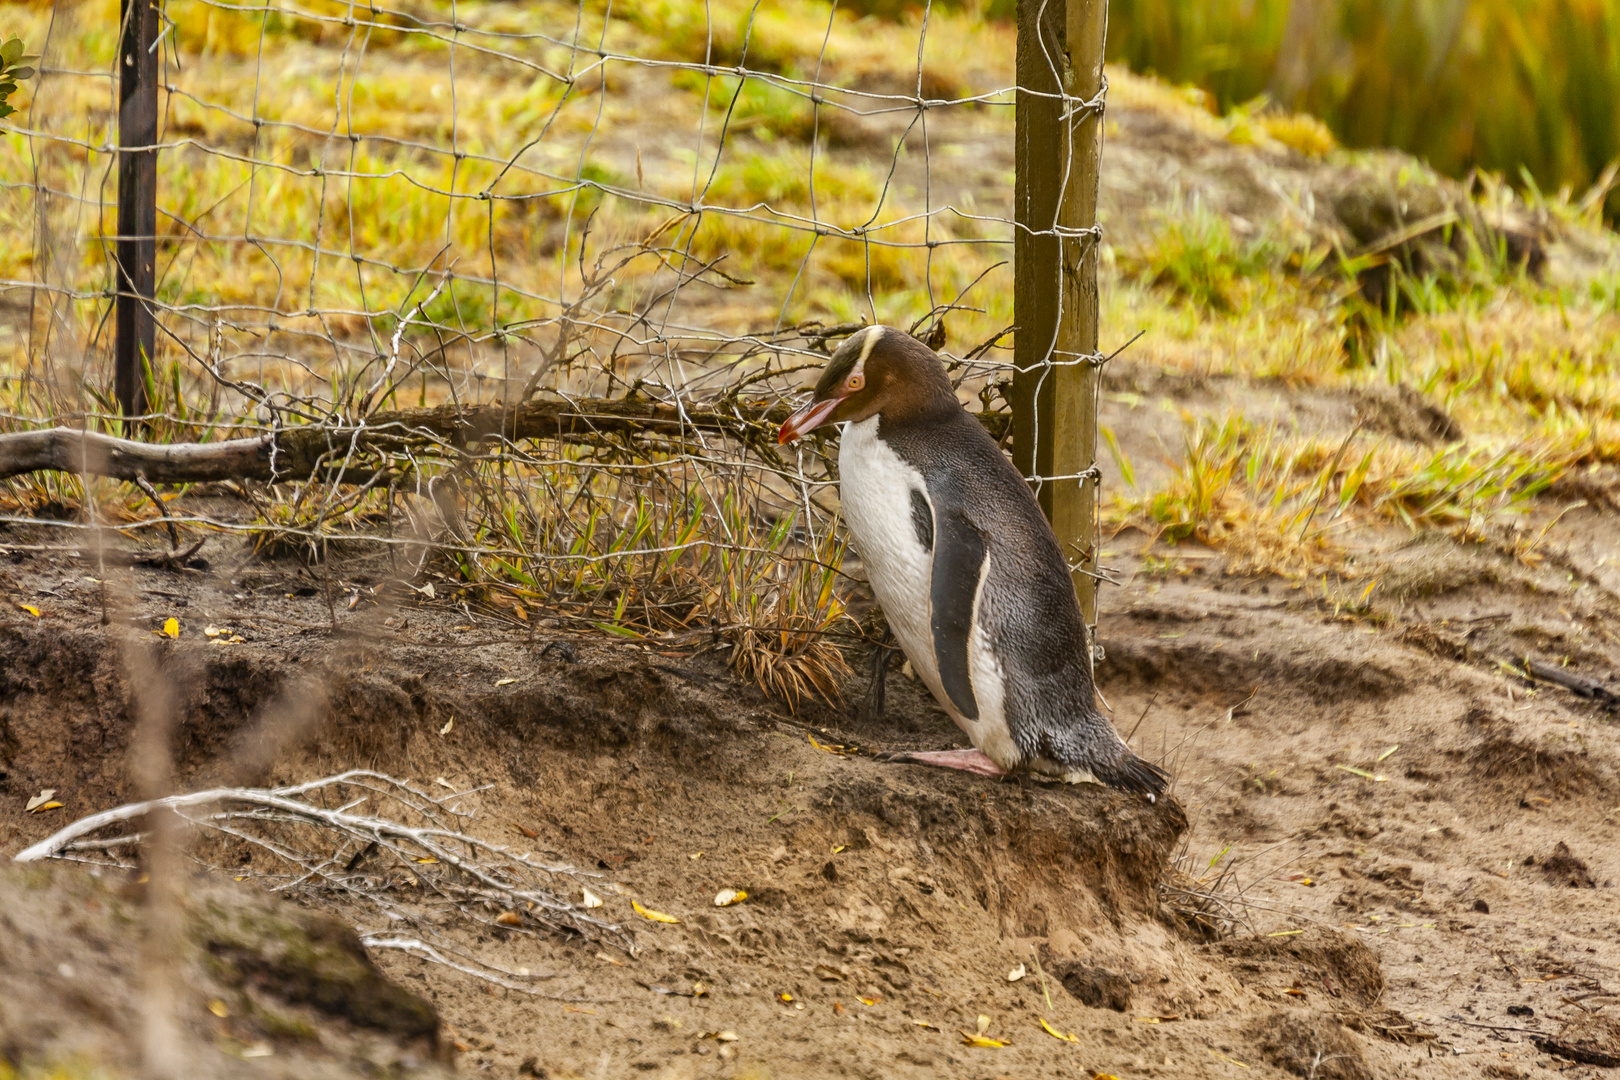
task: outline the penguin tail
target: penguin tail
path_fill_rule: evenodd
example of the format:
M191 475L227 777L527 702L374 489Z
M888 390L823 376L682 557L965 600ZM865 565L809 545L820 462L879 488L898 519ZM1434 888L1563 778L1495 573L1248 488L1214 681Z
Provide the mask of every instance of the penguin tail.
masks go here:
M1169 774L1157 766L1141 758L1127 748L1117 760L1104 767L1091 766L1092 773L1106 785L1135 794L1145 795L1152 803L1166 790L1170 779Z

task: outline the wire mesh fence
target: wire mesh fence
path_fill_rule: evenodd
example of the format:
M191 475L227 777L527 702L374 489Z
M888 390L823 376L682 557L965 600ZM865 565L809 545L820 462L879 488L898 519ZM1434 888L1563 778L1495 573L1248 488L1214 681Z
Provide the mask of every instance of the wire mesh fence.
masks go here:
M76 506L132 534L247 532L260 550L321 559L335 546L389 563L399 581L450 581L487 612L510 621L668 641L721 637L741 670L783 696L835 695L846 669L835 641L863 633L846 612L846 558L836 524L835 464L824 443L779 450L773 430L836 342L869 321L899 326L938 346L965 401L1005 441L1017 376L1041 385L1067 366L1082 371L1093 411L1100 357L1053 337L1013 364L1015 228L1095 252L1097 229L1057 217L1014 226L1013 192L1020 168L1013 141L1015 100L1049 103L1065 130L1100 117L1103 97L1066 97L1063 56L1046 53L1054 91L1013 86L1018 29L975 8L929 6L891 16L814 2L417 2L388 7L327 0L260 4L167 0L156 29L157 120L155 150L155 231L150 345L138 371L144 440L171 444L260 438L265 466L236 485L250 511L166 510L149 488L42 473L10 480L8 515L33 518L44 503ZM120 107L119 10L100 0L16 12L41 73L0 145L4 213L17 241L0 258L5 430L116 429L116 294L140 290L118 272ZM1096 470L1049 464L1035 484L1095 488ZM1095 558L1095 523L1065 537L1077 566ZM1023 276L1077 274L1068 254L1063 265L1020 265ZM1060 192L1080 181L1063 165L1047 181ZM126 2L124 30L145 9Z

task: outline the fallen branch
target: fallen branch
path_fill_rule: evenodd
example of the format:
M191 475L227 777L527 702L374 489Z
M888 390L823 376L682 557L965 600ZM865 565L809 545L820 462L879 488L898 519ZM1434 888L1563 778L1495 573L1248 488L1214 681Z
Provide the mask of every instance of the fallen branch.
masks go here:
M356 905L383 917L385 925L361 933L375 947L405 948L429 960L526 993L536 993L524 980L553 977L514 972L471 956L457 946L443 917L447 907L460 914L463 929L516 933L565 932L594 940L609 939L633 952L634 940L621 926L596 918L557 893L558 878L600 877L571 867L540 862L459 830L460 804L473 792L455 792L438 798L376 771L355 770L303 784L273 789L220 788L132 804L88 816L16 854L16 862L66 859L129 868L120 850L137 847L148 839L138 831L95 837L104 830L145 820L154 810L167 809L198 830L249 845L257 863L223 868L238 878L250 876L272 883L273 890L320 893L323 899ZM389 807L391 815L355 813L366 801ZM256 867L265 861L279 867L271 873ZM465 956L465 962L448 961L446 954Z
M342 469L344 483L362 484L377 477L375 456L446 445L461 449L494 439L513 441L543 439L595 443L607 438L633 439L649 437L680 441L697 432L725 435L746 442L773 446L776 430L792 411L788 404L763 402L740 403L724 408L686 408L641 398L530 401L509 407L498 404L474 407L443 406L376 413L359 424L326 424L289 427L257 437L210 443L150 444L68 427L0 435L0 479L45 470L164 484L200 483L230 480L287 481L320 473L332 478ZM978 418L997 439L1006 433L1009 413L979 413ZM341 468L352 452L368 459L364 465Z
M1526 658L1515 662L1516 669L1528 678L1545 682L1562 687L1579 696L1611 706L1620 705L1620 693L1597 680L1571 672L1563 668Z

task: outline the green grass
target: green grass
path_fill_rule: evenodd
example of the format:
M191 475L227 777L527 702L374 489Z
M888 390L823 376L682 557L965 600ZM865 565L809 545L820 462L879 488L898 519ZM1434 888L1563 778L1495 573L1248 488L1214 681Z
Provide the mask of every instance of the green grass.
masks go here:
M1620 5L1608 0L1320 0L1309 4L1287 0L1112 0L1108 56L1133 68L1207 88L1223 110L1266 95L1287 108L1321 117L1346 146L1394 146L1410 151L1453 177L1478 167L1519 179L1521 167L1543 190L1584 190L1620 155Z

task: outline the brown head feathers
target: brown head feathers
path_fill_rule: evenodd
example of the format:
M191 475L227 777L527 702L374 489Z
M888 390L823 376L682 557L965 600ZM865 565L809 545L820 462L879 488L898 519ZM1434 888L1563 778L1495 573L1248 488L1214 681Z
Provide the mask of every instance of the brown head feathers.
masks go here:
M925 423L943 410L961 409L938 354L912 336L889 326L874 325L848 338L832 355L816 386L812 400L789 417L779 432L779 442L784 444L829 423L858 422L881 413L887 423Z

